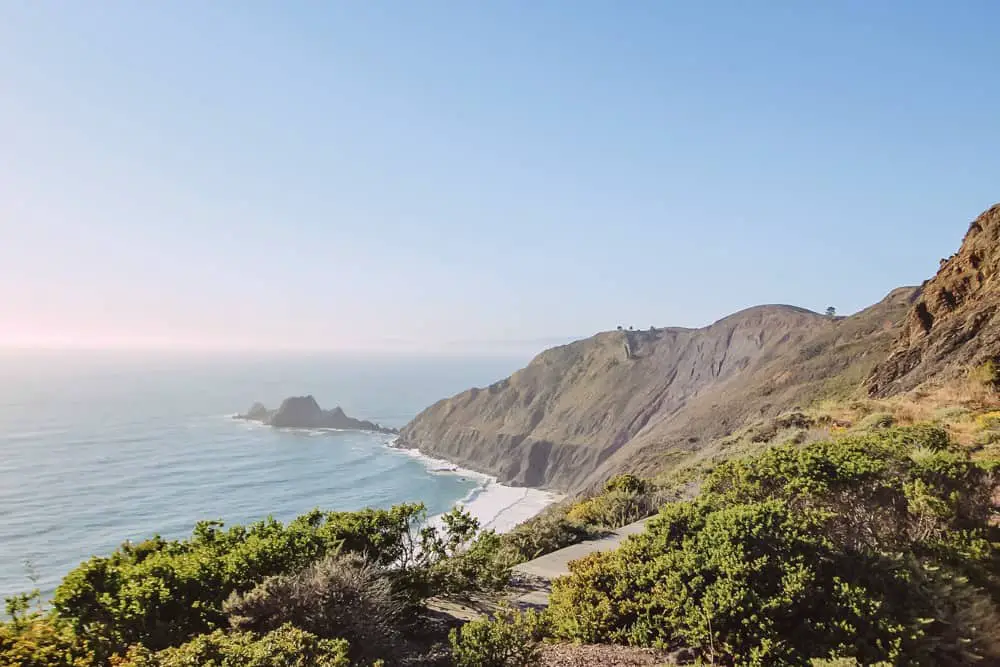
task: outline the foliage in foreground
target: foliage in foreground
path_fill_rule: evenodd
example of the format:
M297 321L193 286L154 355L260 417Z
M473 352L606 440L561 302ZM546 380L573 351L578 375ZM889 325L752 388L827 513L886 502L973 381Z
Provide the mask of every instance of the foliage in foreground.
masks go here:
M123 660L115 660L116 667L191 667L195 666L230 667L349 667L348 648L346 641L324 639L289 625L285 625L262 636L249 632L236 632L228 633L218 630L210 634L200 635L179 647L153 652L144 647L133 647Z
M623 474L612 478L606 482L602 493L574 504L567 513L567 519L597 528L616 529L649 516L663 503L663 498L651 482L629 474Z
M179 645L191 637L226 626L226 616L222 606L231 593L249 590L267 577L297 571L324 556L339 552L365 554L376 562L387 564L404 558L407 548L406 537L423 508L418 505L401 505L388 510L367 510L360 512L309 512L285 525L271 518L246 526L235 526L224 531L219 522L200 522L189 540L169 541L156 537L136 545L126 544L109 557L93 557L68 574L55 592L54 607L61 617L70 620L76 632L102 646L105 654L119 652L136 643L153 650Z
M955 665L1000 660L1000 615L997 610L995 533L989 524L992 494L998 483L991 468L970 461L966 454L949 445L946 433L929 426L892 429L804 447L776 447L754 458L723 464L710 476L698 501L668 505L644 533L614 552L596 554L572 564L570 576L554 583L550 609L556 635L570 640L698 649L706 659L729 664L803 664L811 659L836 657L872 663Z
M567 519L565 508L555 508L540 514L501 536L503 548L509 551L513 560L523 562L593 537L596 531L586 525Z
M449 637L452 648L452 658L456 667L526 667L535 663L539 656L539 642L547 632L545 616L530 610L523 613L508 611L500 611L493 619L481 619L467 623L460 628L451 630Z
M357 556L340 555L325 558L294 574L270 577L246 594L233 593L224 606L231 625L236 630L264 633L291 625L323 638L342 638L352 647L351 657L356 660L371 660L390 657L402 643L400 626L407 608L406 602L393 587L389 579L381 569Z
M6 622L0 622L0 664L22 667L89 667L95 664L96 659L92 652L81 642L67 622L50 616L33 607L38 598L38 591L8 598L5 611L10 620Z
M587 498L551 506L538 515L500 536L497 545L505 554L505 559L512 563L523 562L603 534L654 514L667 498L666 493L650 480L642 479L630 474L622 474L608 480L600 492Z
M237 656L266 656L293 640L311 646L312 638L356 640L354 656L365 660L383 654L391 654L408 628L406 613L428 596L451 590L494 590L507 584L510 565L493 532L480 532L477 520L457 509L444 516L439 527L428 526L423 505L400 505L387 510L364 510L357 512L310 512L286 524L270 519L250 525L224 529L219 522L200 522L189 539L168 541L157 537L135 545L127 543L110 556L91 558L69 573L57 589L50 612L30 611L31 596L16 596L8 601L9 622L0 622L0 664L78 667L106 664L130 652L133 660L182 660L182 656L214 651ZM289 622L307 635L276 634ZM232 625L237 629L231 641L222 633ZM187 653L157 653L184 646Z

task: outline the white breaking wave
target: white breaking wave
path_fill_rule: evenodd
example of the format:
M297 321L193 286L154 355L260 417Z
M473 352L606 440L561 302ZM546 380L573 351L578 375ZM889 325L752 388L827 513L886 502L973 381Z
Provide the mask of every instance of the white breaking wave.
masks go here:
M479 485L455 505L461 506L479 520L481 527L502 533L535 516L549 505L562 499L562 495L547 491L526 487L514 487L498 483L496 477L456 466L450 461L429 456L417 450L394 447L395 438L387 443L393 450L416 459L430 471L439 474L457 475L478 481ZM438 517L432 517L429 521L433 524Z

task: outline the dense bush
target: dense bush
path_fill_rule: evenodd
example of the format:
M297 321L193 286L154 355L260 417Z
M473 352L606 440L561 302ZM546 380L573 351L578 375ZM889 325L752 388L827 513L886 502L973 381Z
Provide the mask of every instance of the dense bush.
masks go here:
M656 510L657 502L652 494L625 490L613 489L578 503L569 510L566 519L598 528L609 529L616 529L647 517Z
M388 625L401 617L391 610L415 604L436 593L475 589L495 590L508 580L511 556L492 532L480 533L477 520L458 509L443 516L438 527L428 526L423 505L400 505L387 510L364 510L357 512L308 512L285 525L272 519L226 529L218 522L200 522L189 539L169 541L156 537L138 544L125 544L109 557L93 557L68 574L55 592L53 617L77 644L88 646L101 661L139 645L152 652L181 645L193 637L228 627L227 609L239 627L264 632L288 620L326 639L339 632L361 638L363 629L347 624L344 608L378 610L386 646L395 642Z
M153 652L143 647L133 647L123 660L114 660L117 667L350 667L347 643L341 640L321 639L308 632L287 625L261 636L248 632L227 633L218 630L210 634L199 635L180 647Z
M408 607L382 569L356 556L340 555L327 557L295 574L269 577L246 594L233 593L224 606L232 627L241 631L268 632L289 624L323 638L343 638L350 644L352 659L368 661L393 656L403 645L400 627Z
M500 591L509 583L511 576L511 568L520 561L512 550L508 548L501 536L492 531L487 531L480 534L461 550L437 560L428 570L429 589L433 594L463 595L474 593L486 593Z
M473 621L451 631L449 636L452 648L452 659L456 667L525 667L535 664L539 657L539 642L547 632L545 617L533 611L524 612L502 611L493 618Z
M867 664L884 660L899 664L965 664L974 659L1000 660L1000 616L989 590L995 590L995 538L988 522L996 480L992 472L949 445L946 432L919 425L800 447L777 447L757 457L723 464L709 477L698 501L668 505L644 534L630 540L616 552L596 554L571 565L571 576L554 583L550 609L556 634L569 639L694 648L708 659L735 664L802 664L813 658L843 657Z
M44 614L34 606L38 598L38 592L7 598L5 610L9 620L0 624L0 664L21 667L91 667L96 665L97 659L79 640L68 623L52 616Z
M885 428L889 428L895 424L895 418L892 414L883 412L875 412L861 419L856 428L863 430L869 430Z
M566 517L569 521L591 527L596 530L613 530L647 517L654 513L663 501L660 492L650 480L645 480L630 474L622 474L609 479L605 484L602 492L594 496L577 502L568 509Z
M782 499L796 509L824 512L824 532L839 549L886 554L910 549L917 555L934 555L969 564L990 565L989 519L992 511L992 494L998 483L991 467L971 461L965 452L950 445L946 431L925 424L817 443L801 449L777 447L757 457L722 464L705 482L702 500L717 504Z
M500 544L508 553L509 560L513 563L523 562L588 539L592 539L612 530L649 516L665 501L664 493L651 481L627 473L609 479L599 494L586 499L558 504L500 536Z
M968 375L971 382L992 391L1000 389L1000 364L991 359L978 366L969 369Z
M1000 429L1000 412L996 411L991 411L980 415L976 418L975 422L978 429L985 431Z
M157 537L136 545L126 544L109 557L94 557L69 573L55 592L54 606L60 616L69 620L77 633L102 647L102 655L123 651L128 645L141 644L152 650L179 645L189 638L225 626L226 617L221 606L231 593L248 591L267 577L297 571L320 558L336 552L363 554L380 565L404 561L411 551L411 524L422 517L422 505L401 505L388 510L366 510L358 512L309 512L285 525L271 518L248 526L235 526L224 531L218 522L199 522L191 539L170 542Z
M553 511L544 513L516 527L511 531L501 536L504 547L511 551L513 559L517 562L523 562L582 541L593 536L595 532L587 526L567 518L564 513Z
M605 482L604 489L607 492L623 492L633 494L642 494L650 491L650 482L631 474L626 473L611 478Z

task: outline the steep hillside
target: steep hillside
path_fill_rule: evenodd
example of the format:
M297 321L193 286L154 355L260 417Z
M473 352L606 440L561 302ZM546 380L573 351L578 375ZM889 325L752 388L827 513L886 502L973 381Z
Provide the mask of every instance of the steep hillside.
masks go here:
M900 288L860 314L835 320L789 306L762 306L740 312L702 329L655 329L643 332L610 332L542 353L523 370L485 389L473 389L429 407L401 431L401 444L495 474L503 481L573 491L588 488L618 472L656 473L710 450L719 439L749 423L808 405L820 398L865 395L885 397L906 392L930 380L948 380L988 361L1000 362L1000 208L997 204L973 221L958 253L942 263L939 273L920 288Z
M653 329L641 332L609 332L543 352L521 371L485 389L473 389L430 406L401 431L400 444L499 476L502 481L574 491L595 483L618 471L651 472L663 467L673 454L682 456L706 440L727 434L750 419L777 414L824 392L838 391L837 377L856 388L878 361L882 361L917 290L910 288L894 291L882 302L853 317L835 320L792 306L761 306L742 311L702 329Z
M908 315L902 332L889 358L879 366L866 383L870 395L882 397L908 391L930 378L947 379L989 360L996 360L1000 354L1000 318L997 313L1000 302L1000 281L996 278L1000 267L1000 203L989 209L972 222L959 251L942 264L936 276L925 284L921 296Z

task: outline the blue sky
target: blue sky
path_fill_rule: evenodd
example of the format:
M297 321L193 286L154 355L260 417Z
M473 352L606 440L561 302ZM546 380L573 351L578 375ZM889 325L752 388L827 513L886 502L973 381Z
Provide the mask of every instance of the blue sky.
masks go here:
M430 2L0 2L0 344L437 350L459 340L470 346L532 345L626 325L702 325L759 302L856 311L900 285L920 283L957 247L970 219L1000 199L1000 42L994 38L1000 6L993 2Z

